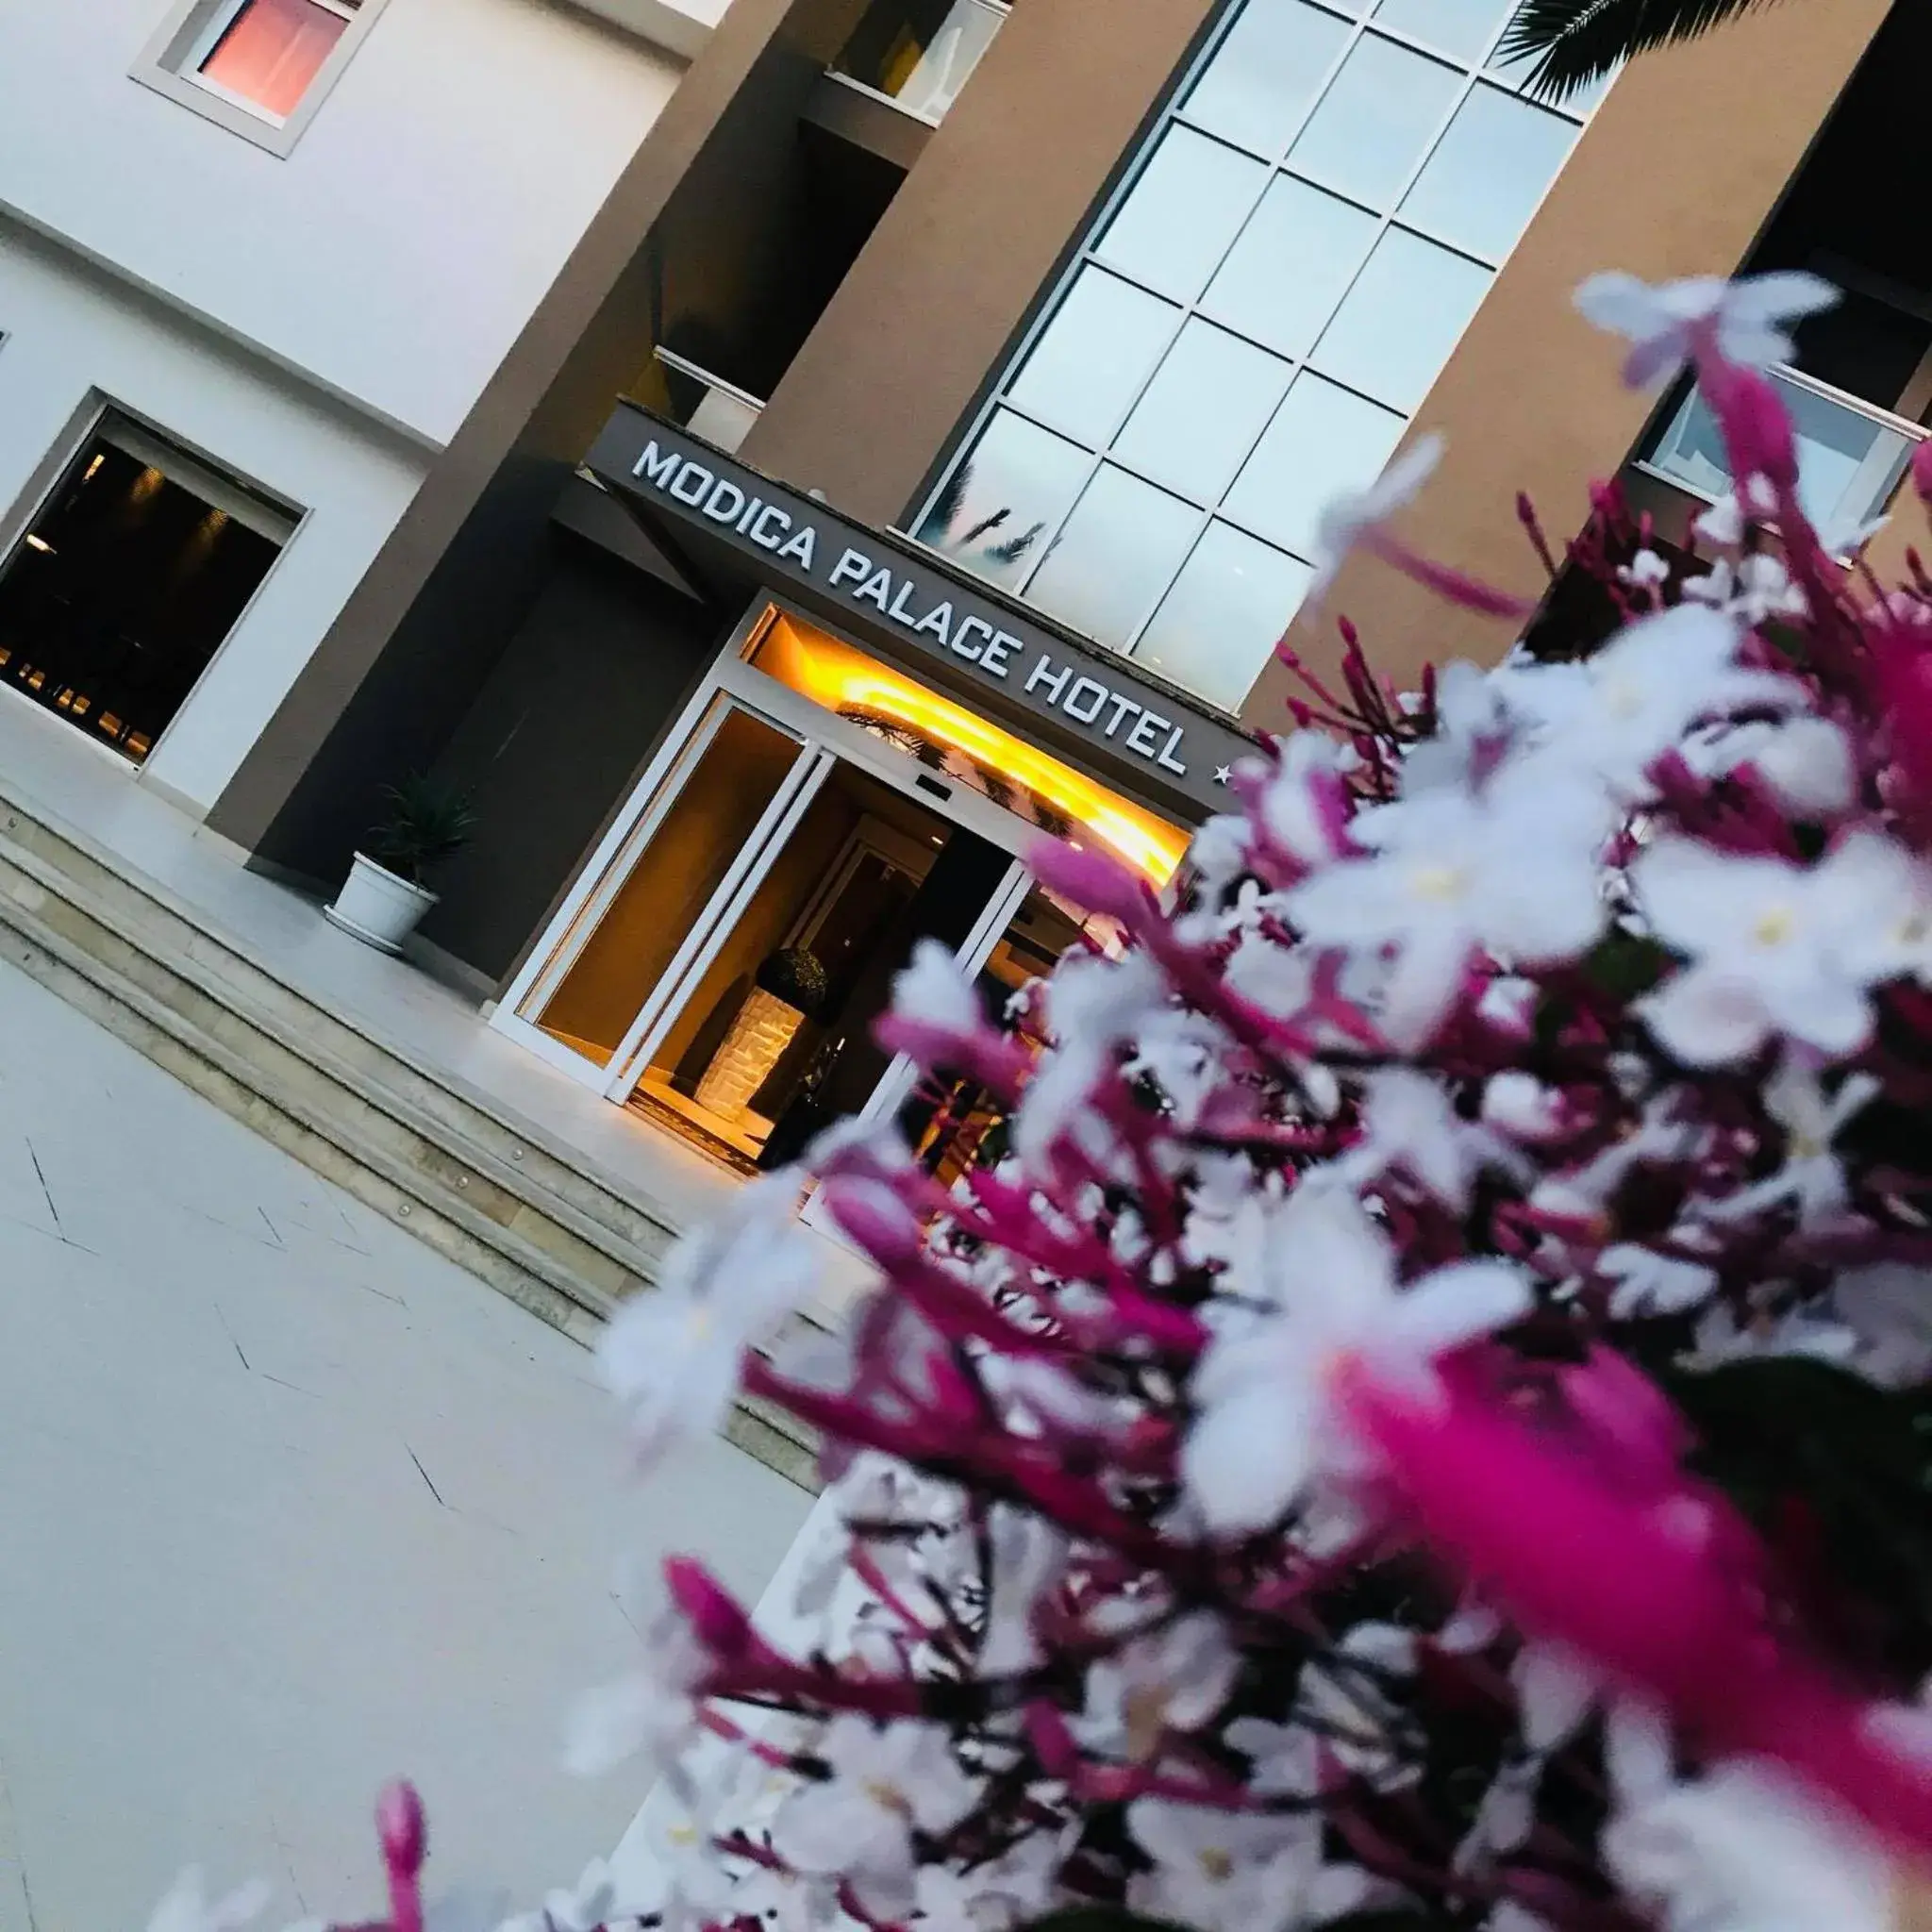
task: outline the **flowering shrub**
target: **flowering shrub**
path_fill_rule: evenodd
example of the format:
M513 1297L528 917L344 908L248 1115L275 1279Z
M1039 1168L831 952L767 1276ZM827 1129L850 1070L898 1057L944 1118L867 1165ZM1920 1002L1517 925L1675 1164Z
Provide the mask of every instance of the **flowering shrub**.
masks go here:
M1028 994L1039 1058L991 1023L946 954L924 951L899 983L885 1037L931 1071L970 1077L1011 1108L1007 1158L944 1191L887 1134L837 1129L809 1157L832 1215L884 1279L838 1342L772 1339L811 1286L791 1174L758 1183L609 1329L604 1361L646 1452L718 1424L736 1381L823 1432L835 1524L794 1605L816 1641L784 1651L695 1562L676 1561L639 1675L588 1705L575 1741L586 1764L641 1750L665 1770L686 1824L660 1842L660 1896L619 1901L599 1871L528 1925L860 1926L992 1932L1058 1913L1249 1932L1312 1926L1805 1932L1924 1923L1916 1861L1932 1854L1932 1723L1915 1702L1932 1660L1932 584L1890 591L1835 564L1800 510L1791 431L1758 364L1789 353L1782 325L1823 299L1806 277L1766 285L1587 286L1584 308L1628 336L1643 379L1692 358L1740 484L1702 524L1713 558L1685 573L1643 543L1620 567L1585 542L1624 625L1583 661L1451 665L1407 703L1379 689L1352 643L1338 691L1311 680L1295 732L1236 774L1241 809L1204 827L1177 906L1091 854L1042 851L1043 877L1132 934L1123 958L1076 953ZM1485 610L1510 600L1411 555L1382 528L1388 488L1326 526Z

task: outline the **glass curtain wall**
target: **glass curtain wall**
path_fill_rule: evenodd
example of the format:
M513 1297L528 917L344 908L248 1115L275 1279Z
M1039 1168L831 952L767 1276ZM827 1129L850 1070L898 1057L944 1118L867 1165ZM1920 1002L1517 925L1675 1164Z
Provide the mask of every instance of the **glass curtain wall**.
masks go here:
M1096 225L1046 320L1009 369L986 415L919 521L921 541L1224 708L1237 709L1311 578L1315 517L1325 500L1377 475L1573 145L1589 100L1551 110L1523 96L1524 75L1494 63L1512 0L1241 0L1156 128L1127 186Z

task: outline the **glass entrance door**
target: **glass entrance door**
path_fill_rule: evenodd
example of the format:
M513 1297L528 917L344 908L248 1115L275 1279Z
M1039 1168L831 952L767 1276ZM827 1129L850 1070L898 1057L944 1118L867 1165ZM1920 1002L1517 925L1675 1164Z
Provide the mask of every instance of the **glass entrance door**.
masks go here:
M794 1158L822 1126L866 1107L890 1061L870 1033L916 942L934 938L957 952L1018 867L1012 854L841 760L834 760L783 836L745 878L717 924L717 938L641 1038L611 1089L625 1088L629 1106L737 1165L770 1169Z
M1117 853L1159 883L1185 844L1181 832L970 711L799 620L771 609L748 627L741 654L725 654L600 844L491 1022L575 1077L741 1171L788 1163L823 1125L851 1113L882 1118L908 1101L911 1076L873 1043L872 1025L920 940L942 942L970 976L1001 970L1032 884L1020 857L1046 831Z
M517 1013L578 1061L608 1069L641 1024L648 1024L712 936L718 907L755 867L827 759L825 753L739 700L720 693L616 851L607 858L598 885L578 909L544 971L516 1004Z

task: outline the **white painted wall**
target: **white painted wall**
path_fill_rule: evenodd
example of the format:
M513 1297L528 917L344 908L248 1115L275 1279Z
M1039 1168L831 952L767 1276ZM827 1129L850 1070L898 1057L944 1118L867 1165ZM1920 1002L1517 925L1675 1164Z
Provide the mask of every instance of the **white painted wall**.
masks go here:
M0 7L0 205L428 440L448 441L676 86L683 59L552 0L388 0L291 154L273 155L130 78L130 70L174 10L175 0L8 0Z
M142 775L204 811L213 803L410 500L427 466L427 455L211 337L0 223L0 546L10 542L33 504L37 474L51 452L64 454L76 418L95 393L117 403L304 511L304 520L208 670L144 767Z

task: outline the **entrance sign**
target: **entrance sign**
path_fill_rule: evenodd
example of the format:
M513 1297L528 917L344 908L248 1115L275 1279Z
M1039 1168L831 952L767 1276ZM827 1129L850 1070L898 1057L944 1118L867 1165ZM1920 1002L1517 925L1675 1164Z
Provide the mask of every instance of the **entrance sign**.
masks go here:
M1088 744L1210 811L1224 808L1227 769L1254 747L1238 726L1172 689L1137 676L1126 658L1045 630L905 541L863 528L817 502L766 478L643 410L625 404L611 419L590 455L590 467L606 483L664 508L697 535L715 537L766 585L808 591L819 608L838 610L859 633L883 632L958 668Z

